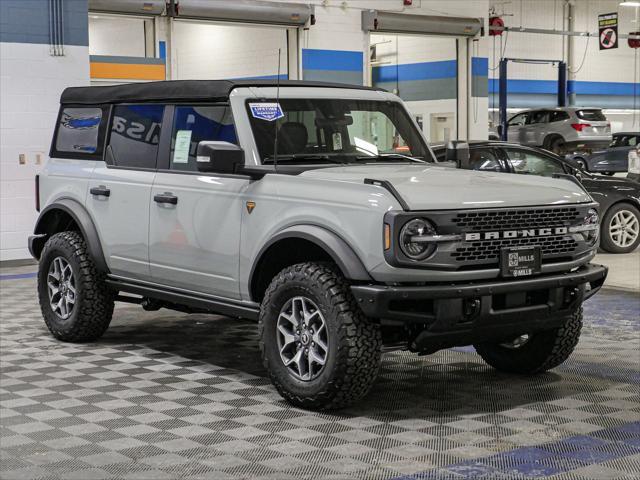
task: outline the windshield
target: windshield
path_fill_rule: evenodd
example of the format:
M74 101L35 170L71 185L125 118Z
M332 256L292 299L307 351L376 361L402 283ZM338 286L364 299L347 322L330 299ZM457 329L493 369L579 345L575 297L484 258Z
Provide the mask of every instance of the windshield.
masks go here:
M247 108L256 143L264 164L274 163L274 151L277 151L278 162L297 163L345 163L434 161L420 134L401 105L394 102L359 100L295 99L280 99L277 105L274 99L257 102L247 101Z

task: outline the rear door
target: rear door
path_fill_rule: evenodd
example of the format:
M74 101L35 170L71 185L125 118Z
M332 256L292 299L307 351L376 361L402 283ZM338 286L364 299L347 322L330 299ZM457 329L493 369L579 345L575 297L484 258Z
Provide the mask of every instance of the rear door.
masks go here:
M105 157L105 162L98 162L90 181L87 207L94 219L110 269L113 274L134 278L145 279L149 277L148 239L149 213L149 204L151 189L155 175L158 146L164 109L164 105L152 104L127 104L113 106Z
M196 149L199 142L203 140L237 142L230 106L225 104L202 105L188 104L171 106L167 116L171 118L172 128L167 129L162 141L159 169L153 185L150 202L150 270L153 280L157 283L192 291L228 298L239 299L239 255L241 218L244 206L243 193L249 184L249 178L245 176L202 173L197 170Z
M530 113L527 121L525 138L528 145L532 145L539 146L543 145L548 129L550 111L544 110L538 110Z

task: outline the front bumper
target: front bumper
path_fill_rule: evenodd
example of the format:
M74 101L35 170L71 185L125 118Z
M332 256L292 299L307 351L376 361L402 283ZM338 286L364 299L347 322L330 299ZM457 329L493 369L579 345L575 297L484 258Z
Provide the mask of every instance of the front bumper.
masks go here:
M364 314L369 317L402 324L421 332L410 343L410 348L419 352L498 339L557 327L561 325L572 310L594 294L602 287L607 275L607 267L593 264L587 264L570 273L547 275L525 279L503 279L494 281L415 286L365 285L352 285L352 291Z

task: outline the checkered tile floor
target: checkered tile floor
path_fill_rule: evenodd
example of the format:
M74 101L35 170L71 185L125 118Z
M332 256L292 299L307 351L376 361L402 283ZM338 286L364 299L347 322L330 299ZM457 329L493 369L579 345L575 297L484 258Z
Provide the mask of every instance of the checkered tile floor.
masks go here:
M370 479L553 478L563 479L638 478L640 462L640 300L637 295L603 291L586 305L586 329L576 352L566 364L540 377L524 378L500 374L487 367L471 348L451 349L425 358L404 352L385 355L382 373L370 395L356 407L337 413L313 413L289 407L272 388L259 361L255 324L214 316L177 314L166 310L150 313L133 306L119 306L106 336L92 344L64 344L53 339L46 330L35 300L35 278L0 277L0 478L5 479Z

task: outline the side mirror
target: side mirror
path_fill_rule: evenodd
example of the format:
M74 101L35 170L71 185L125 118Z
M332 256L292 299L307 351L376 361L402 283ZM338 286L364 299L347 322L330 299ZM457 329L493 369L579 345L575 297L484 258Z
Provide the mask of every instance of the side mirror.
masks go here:
M445 157L445 160L455 162L458 168L469 169L470 167L470 157L469 146L467 142L461 141L450 141L447 145Z
M244 151L237 145L223 141L200 141L197 147L197 169L201 172L235 174L243 167L245 162L244 155Z

